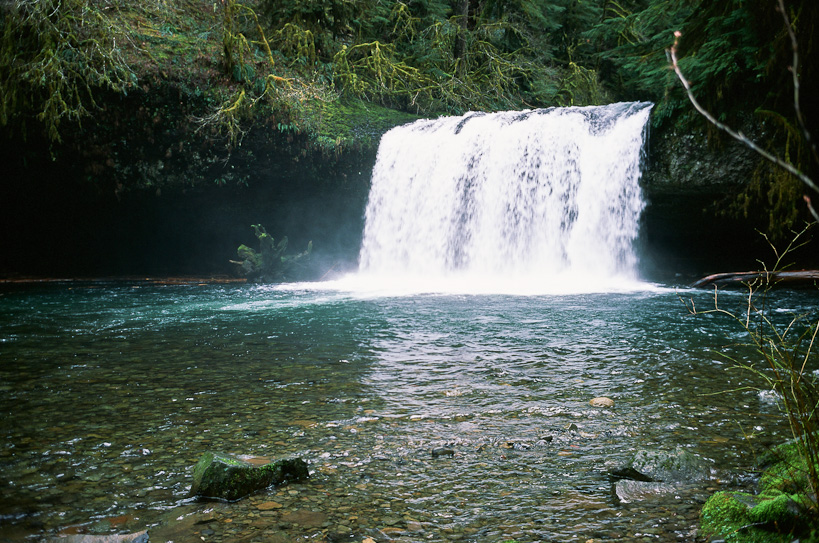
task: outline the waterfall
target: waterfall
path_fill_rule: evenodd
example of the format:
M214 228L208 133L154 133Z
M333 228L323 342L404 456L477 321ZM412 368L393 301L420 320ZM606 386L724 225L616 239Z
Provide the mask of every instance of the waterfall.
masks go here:
M637 260L634 247L644 203L639 184L644 137L651 103L618 103L605 106L554 108L519 112L469 113L463 116L419 121L392 129L382 137L372 177L359 264L361 274L370 278L474 281L545 285L576 283L607 285L616 280L637 280Z

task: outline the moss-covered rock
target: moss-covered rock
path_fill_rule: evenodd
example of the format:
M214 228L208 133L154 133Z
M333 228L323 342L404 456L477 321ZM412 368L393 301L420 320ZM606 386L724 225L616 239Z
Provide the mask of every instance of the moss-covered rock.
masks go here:
M309 476L306 462L300 459L284 459L261 465L255 465L230 455L216 452L205 452L194 468L190 495L202 498L235 501L272 485L279 485L287 482L304 480Z
M804 458L800 451L800 443L795 440L790 440L770 450L760 458L760 465L764 470L761 476L759 486L766 491L774 490L789 493L796 493L801 489L808 488L808 468ZM819 465L814 467L819 471Z
M358 146L376 148L383 133L396 126L419 120L419 116L360 100L339 98L332 101L318 101L304 105L304 119L314 137L314 143L322 149L335 151L342 147Z
M722 538L728 543L773 543L790 541L787 535L774 533L757 526L751 517L751 511L759 506L756 496L743 493L736 493L721 491L711 496L703 506L700 517L702 534L712 539Z
M798 496L781 493L772 493L761 497L760 501L749 511L749 517L752 522L773 530L789 533L795 529L800 523L800 517L804 509Z
M724 538L726 542L744 543L771 542L789 542L798 537L805 541L819 541L817 537L819 527L815 499L807 492L806 466L797 449L796 443L791 441L776 448L762 458L763 471L758 484L759 494L735 492L718 492L707 501L701 511L701 532L706 536Z

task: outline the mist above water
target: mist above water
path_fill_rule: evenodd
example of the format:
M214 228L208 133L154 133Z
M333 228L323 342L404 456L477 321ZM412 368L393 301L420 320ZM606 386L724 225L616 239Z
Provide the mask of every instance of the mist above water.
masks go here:
M594 107L577 107L488 114L478 113L420 121L393 129L383 136L373 172L360 257L360 275L345 282L368 288L397 288L450 292L589 292L640 288L634 244L638 234L640 215L645 206L639 184L645 129L652 104L636 102Z

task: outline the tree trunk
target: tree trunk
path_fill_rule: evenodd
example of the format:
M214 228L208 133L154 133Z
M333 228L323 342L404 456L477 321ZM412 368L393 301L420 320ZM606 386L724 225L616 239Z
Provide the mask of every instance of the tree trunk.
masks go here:
M459 69L463 71L466 61L468 24L469 14L469 0L456 0L455 13L457 18L459 27L454 49L454 55L455 59L459 60Z

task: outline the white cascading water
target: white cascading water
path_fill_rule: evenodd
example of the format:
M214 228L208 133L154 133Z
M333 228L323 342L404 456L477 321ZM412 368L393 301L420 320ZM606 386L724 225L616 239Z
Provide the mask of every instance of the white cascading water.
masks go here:
M425 120L392 129L382 137L372 178L360 258L360 274L367 282L449 284L442 290L572 292L610 290L637 280L634 245L644 204L639 183L644 138L651 103L620 103L597 107L577 107L488 114L470 113L464 116Z

